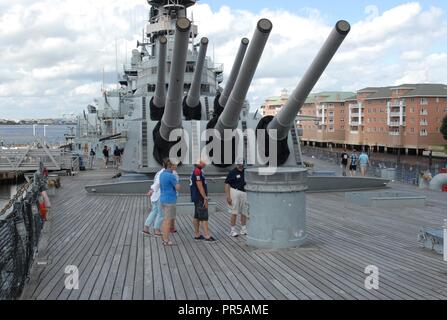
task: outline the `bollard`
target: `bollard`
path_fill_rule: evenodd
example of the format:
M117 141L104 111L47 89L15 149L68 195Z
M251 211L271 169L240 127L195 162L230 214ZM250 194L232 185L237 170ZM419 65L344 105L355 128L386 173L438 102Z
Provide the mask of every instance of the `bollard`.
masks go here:
M256 248L269 249L282 249L301 246L305 241L307 236L306 227L306 190L308 189L307 180L307 169L301 168L292 168L282 167L276 169L274 174L268 173L262 169L256 168L252 168L245 170L247 198L249 205L249 216L247 244Z

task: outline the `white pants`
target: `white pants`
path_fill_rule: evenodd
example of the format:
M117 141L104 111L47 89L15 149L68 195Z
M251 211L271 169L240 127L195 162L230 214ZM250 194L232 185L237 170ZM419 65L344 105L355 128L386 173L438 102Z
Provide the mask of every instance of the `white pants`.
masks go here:
M235 215L241 214L247 216L248 216L248 211L247 194L244 192L231 188L230 190L230 194L232 201L232 207L231 205L232 214Z

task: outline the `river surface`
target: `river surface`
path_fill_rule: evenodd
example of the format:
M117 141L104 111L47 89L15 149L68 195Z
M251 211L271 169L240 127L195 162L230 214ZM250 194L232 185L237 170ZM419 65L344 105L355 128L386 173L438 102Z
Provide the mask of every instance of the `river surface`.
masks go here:
M76 126L62 125L50 125L46 127L45 132L46 136L44 137L44 125L36 125L36 129L35 131L36 137L32 135L34 134L33 125L0 125L0 146L2 143L7 146L10 145L23 145L32 143L36 138L44 138L48 144L63 144L65 140L64 134L70 133L70 129Z
M3 209L3 208L6 204L15 194L17 190L17 187L14 185L1 185L0 183L0 210Z

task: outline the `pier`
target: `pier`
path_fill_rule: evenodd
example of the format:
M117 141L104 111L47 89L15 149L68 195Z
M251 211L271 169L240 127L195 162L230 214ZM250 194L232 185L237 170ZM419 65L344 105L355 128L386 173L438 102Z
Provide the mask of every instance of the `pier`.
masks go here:
M0 173L23 172L33 172L39 169L40 162L43 162L44 166L50 171L71 170L76 170L79 166L79 158L73 156L71 152L67 152L61 149L51 149L43 145L37 148L33 146L28 146L27 148L7 149L0 149Z
M22 299L97 300L116 299L120 300L227 299L265 299L316 300L320 299L379 300L447 299L447 279L446 266L441 256L420 247L417 241L418 231L423 227L439 227L445 217L445 194L419 190L412 186L397 183L391 184L393 190L405 192L417 191L428 198L426 208L386 209L346 205L343 193L307 194L308 237L306 244L301 248L282 250L259 250L247 246L245 237L229 238L229 215L224 195L211 196L218 204L218 211L209 218L212 233L219 241L215 243L198 242L193 239L192 216L180 215L177 220L178 233L171 239L178 245L164 248L159 238L142 236L141 231L149 210L149 198L141 195L104 196L86 193L84 186L95 183L108 183L116 173L112 168L79 173L76 177L62 177L62 187L52 199L52 207L46 226L48 231L44 236ZM79 289L65 289L66 266L75 266L79 272ZM370 273L365 273L371 265L378 268L379 290L367 290L364 283ZM271 212L280 218L281 212Z

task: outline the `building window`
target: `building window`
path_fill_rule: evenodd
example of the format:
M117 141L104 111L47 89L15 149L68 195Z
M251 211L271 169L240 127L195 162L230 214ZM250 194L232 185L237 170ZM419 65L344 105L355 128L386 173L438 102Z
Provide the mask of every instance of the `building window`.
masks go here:
M440 98L438 96L436 99L436 103L439 103L440 102Z
M185 71L188 73L193 73L194 71L194 62L187 62L186 69Z
M204 93L209 93L210 91L210 85L208 84L201 84L201 92Z
M420 136L428 136L428 133L426 129L422 129L420 132Z
M416 132L415 131L415 128L411 128L410 131L412 133Z
M155 92L156 85L154 84L148 84L147 87L148 92Z
M420 103L422 105L428 105L428 99L426 98L421 98Z

